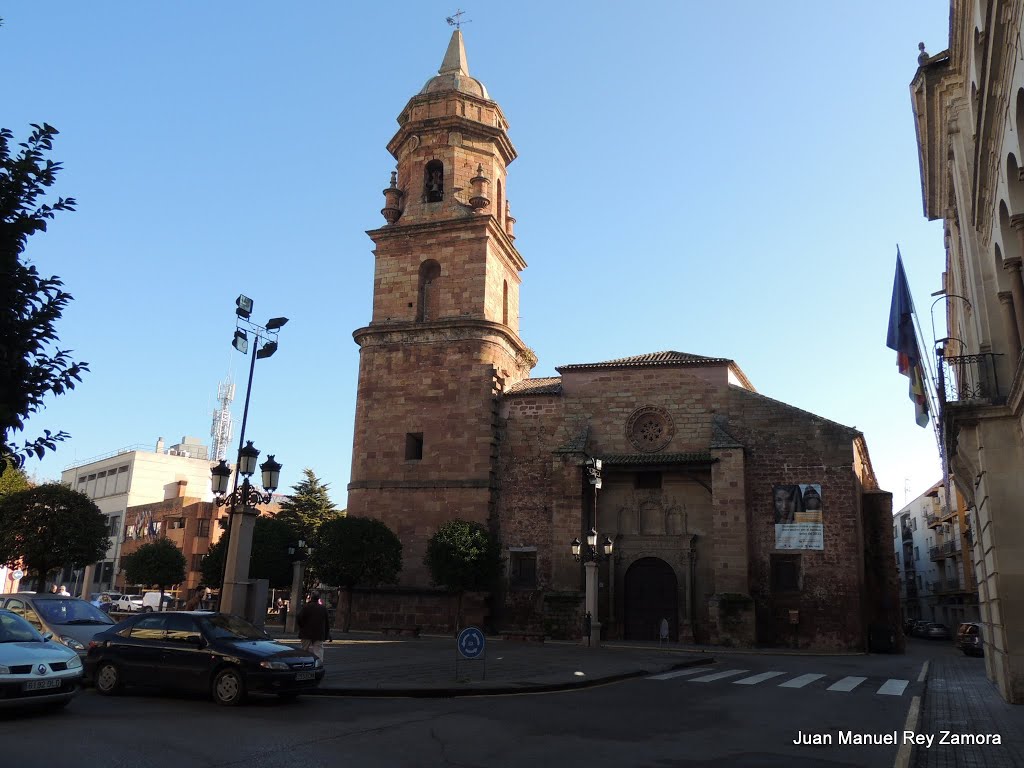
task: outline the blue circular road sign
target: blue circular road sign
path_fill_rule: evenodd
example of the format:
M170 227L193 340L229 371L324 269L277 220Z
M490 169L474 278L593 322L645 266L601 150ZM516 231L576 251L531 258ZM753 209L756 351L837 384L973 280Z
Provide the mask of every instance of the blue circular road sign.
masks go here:
M457 641L458 650L463 657L469 659L475 659L482 655L485 647L485 641L483 633L477 627L468 627L460 632Z

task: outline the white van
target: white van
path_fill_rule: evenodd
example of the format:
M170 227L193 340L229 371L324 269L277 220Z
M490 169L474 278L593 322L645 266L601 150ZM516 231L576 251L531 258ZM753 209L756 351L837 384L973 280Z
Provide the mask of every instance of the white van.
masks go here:
M150 612L158 610L168 611L173 601L173 597L169 593L164 593L163 598L163 606L160 607L160 591L150 591L144 593L142 600L142 612Z

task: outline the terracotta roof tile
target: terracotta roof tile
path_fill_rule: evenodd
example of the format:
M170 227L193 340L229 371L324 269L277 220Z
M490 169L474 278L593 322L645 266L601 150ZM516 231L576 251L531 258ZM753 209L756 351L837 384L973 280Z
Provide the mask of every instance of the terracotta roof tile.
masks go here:
M709 357L673 351L661 351L595 363L572 364L556 367L557 371L603 368L666 366L689 365L702 365L734 362L727 358Z
M507 389L505 395L544 394L561 394L561 377L545 377L534 379L526 379L516 383Z

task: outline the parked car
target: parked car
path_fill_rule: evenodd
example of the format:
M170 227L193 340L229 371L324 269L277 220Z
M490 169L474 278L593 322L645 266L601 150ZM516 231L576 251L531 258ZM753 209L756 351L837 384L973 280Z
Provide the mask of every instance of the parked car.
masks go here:
M966 622L959 625L957 630L956 641L956 647L962 650L965 655L984 656L984 650L983 639L980 624L972 622Z
M11 611L21 616L41 634L51 633L57 641L84 656L89 642L95 634L108 628L116 623L108 615L85 600L52 593L19 593L12 595L0 595L0 607Z
M930 639L950 639L951 635L949 629L945 624L939 623L931 623L927 625L926 633L926 637Z
M161 593L158 591L148 591L142 597L142 611L147 612L158 610L168 611L171 607L174 599L171 595L164 593L163 598L162 607L160 607L161 603Z
M112 610L119 612L132 612L143 611L143 607L142 595L132 595L122 594L113 604Z
M42 706L55 709L63 707L78 693L83 673L82 660L76 652L64 645L53 642L51 633L41 634L21 616L11 611L0 609L0 709L9 707Z
M232 706L242 704L249 692L273 693L285 697L292 697L316 688L324 676L323 663L311 653L276 641L263 630L236 616L221 613L168 611L147 613L130 617L93 638L86 660L86 676L103 696L117 693L125 686L137 685L209 692L218 704Z
M915 622L911 632L912 636L917 637L927 637L927 629L930 622L919 620Z

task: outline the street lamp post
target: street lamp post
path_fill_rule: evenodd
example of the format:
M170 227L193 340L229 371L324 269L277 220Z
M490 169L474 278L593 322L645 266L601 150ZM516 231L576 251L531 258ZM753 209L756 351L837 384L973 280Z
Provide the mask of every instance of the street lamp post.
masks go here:
M238 474L243 477L242 485L227 493L231 469L223 459L211 471L213 490L217 506L230 505L230 527L221 593L220 612L242 615L251 621L256 617L247 602L249 581L248 575L255 519L258 513L255 505L269 502L279 483L281 466L272 454L260 467L263 487L263 492L250 483L250 477L254 472L259 452L249 440L240 451L236 483Z
M288 554L293 557L293 572L289 607L290 609L286 618L285 631L290 633L295 632L296 620L303 596L301 591L304 577L304 567L305 559L310 550L306 548L306 543L303 539L299 539L296 546L288 548Z
M600 459L588 458L585 463L589 481L593 488L593 512L591 529L586 536L586 549L577 536L571 543L571 550L576 562L584 561L585 567L585 619L584 628L588 646L597 648L600 644L601 626L598 616L598 562L610 558L613 550L613 544L607 534L598 548L599 535L596 529L597 523L597 492L601 487L601 475L602 463Z
M259 452L245 438L249 405L256 360L268 358L277 351L279 330L289 321L284 317L273 317L263 326L250 320L254 302L248 297L240 294L236 300L236 327L231 345L244 355L249 349L249 333L253 335L253 351L247 385L239 442L239 449L232 492L226 493L231 470L224 459L211 470L213 489L218 506L229 504L229 527L227 550L221 585L220 610L225 613L245 613L248 582L248 565L251 554L252 535L256 513L255 504L269 502L271 493L277 489L281 465L274 461L273 455L262 465L264 494L249 484ZM245 477L239 489L239 476Z

